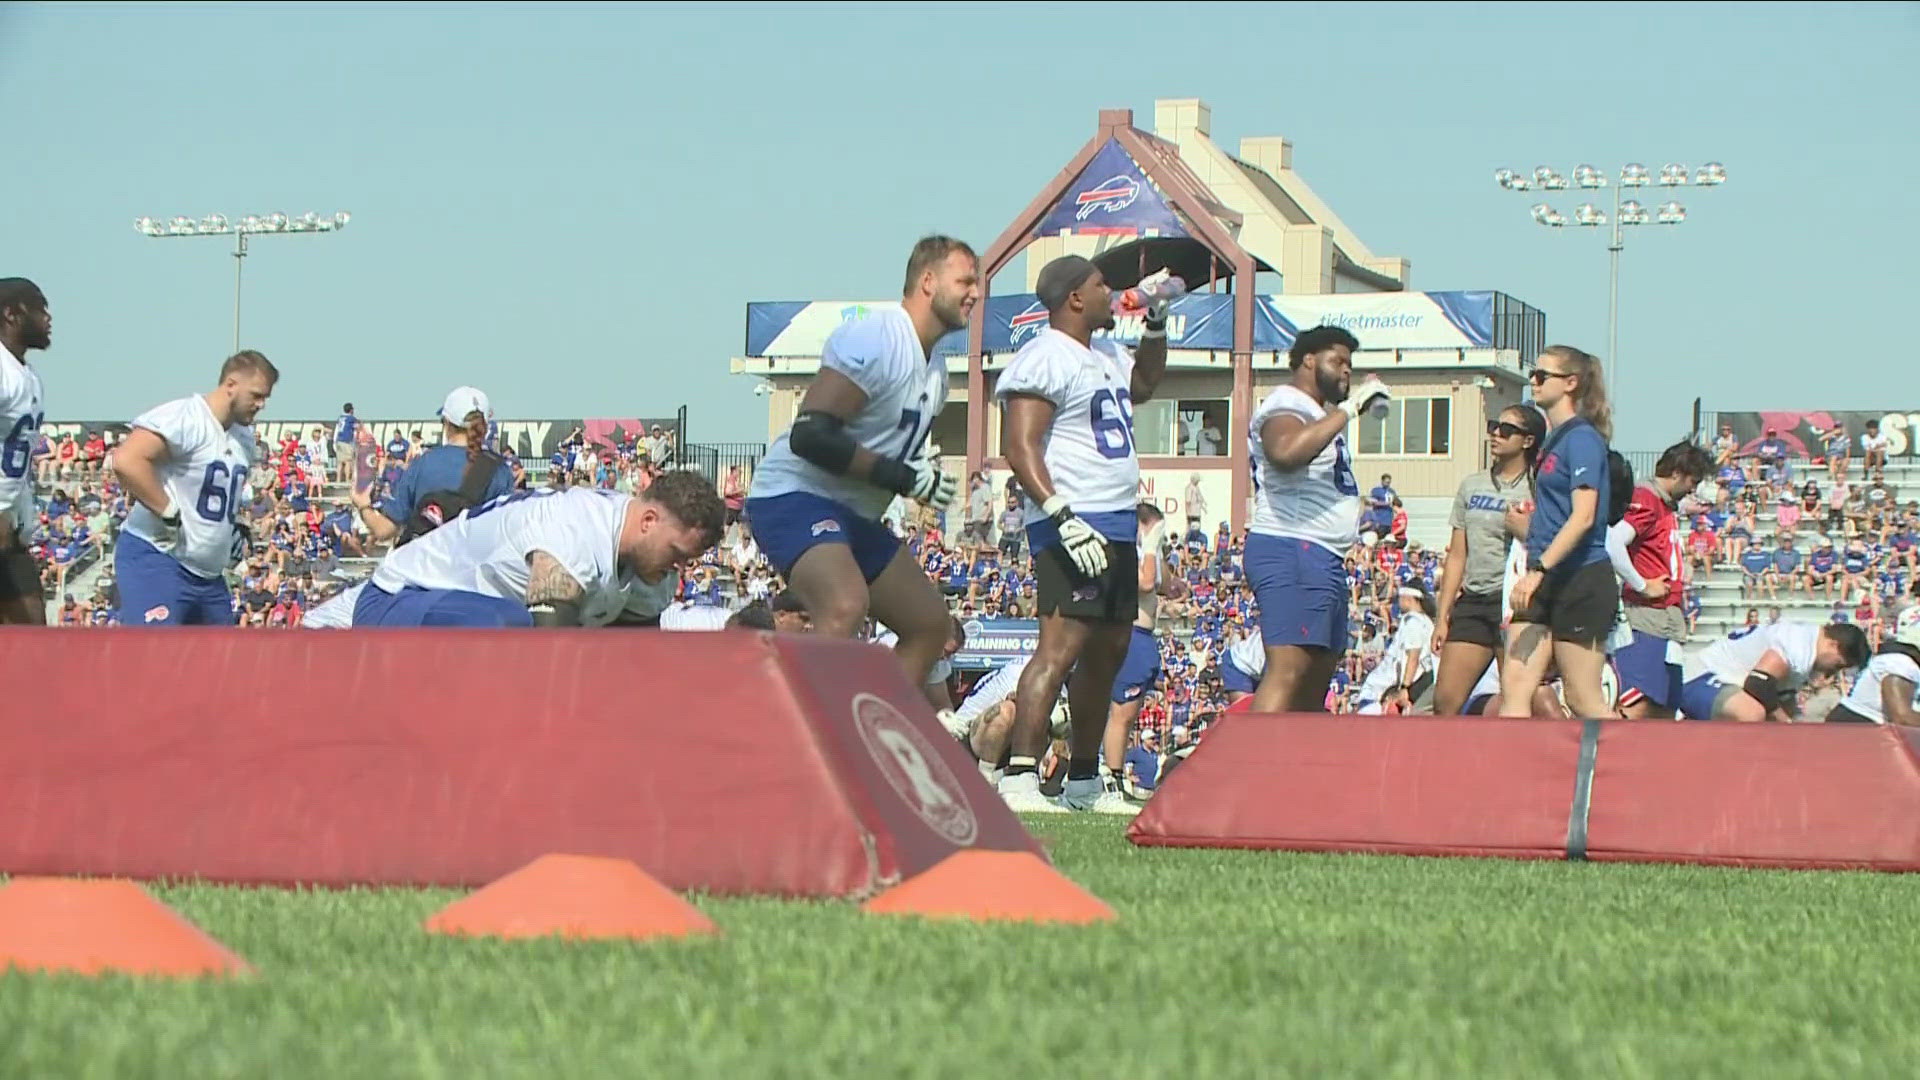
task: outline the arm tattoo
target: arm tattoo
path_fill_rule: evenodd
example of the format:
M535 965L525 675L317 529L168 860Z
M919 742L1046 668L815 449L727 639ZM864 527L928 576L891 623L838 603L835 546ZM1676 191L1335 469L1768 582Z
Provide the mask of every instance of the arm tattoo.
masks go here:
M555 557L543 551L536 550L528 555L530 578L526 594L526 602L530 605L538 603L576 602L584 598L584 588Z

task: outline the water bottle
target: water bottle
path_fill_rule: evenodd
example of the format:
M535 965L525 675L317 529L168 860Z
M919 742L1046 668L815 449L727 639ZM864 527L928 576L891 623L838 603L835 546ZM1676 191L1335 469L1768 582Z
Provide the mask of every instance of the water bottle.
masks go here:
M1116 313L1142 313L1157 302L1170 303L1187 293L1186 283L1178 276L1166 275L1157 280L1150 278L1142 281L1140 285L1114 293L1112 304Z

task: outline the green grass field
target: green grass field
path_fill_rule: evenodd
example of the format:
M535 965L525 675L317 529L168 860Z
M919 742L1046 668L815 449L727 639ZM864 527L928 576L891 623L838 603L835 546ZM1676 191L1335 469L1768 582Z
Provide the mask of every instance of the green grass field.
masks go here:
M417 923L456 894L436 891L293 892L193 886L157 889L162 897L259 967L256 979L222 984L0 975L0 1077L951 1076L1200 1077L1911 1076L1920 1057L1920 920L1913 915L1920 881L1898 876L1138 849L1124 842L1120 820L1033 820L1059 866L1119 910L1119 924L1091 929L939 923L864 915L851 904L699 899L726 932L718 941L648 945L473 942L427 936Z

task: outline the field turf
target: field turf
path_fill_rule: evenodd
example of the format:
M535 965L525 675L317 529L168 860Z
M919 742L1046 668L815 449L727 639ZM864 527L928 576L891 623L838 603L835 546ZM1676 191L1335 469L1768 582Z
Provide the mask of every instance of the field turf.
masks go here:
M946 924L862 915L852 904L697 898L726 933L719 941L650 945L474 942L427 936L417 923L456 893L408 890L305 892L178 886L155 891L261 969L256 979L226 984L0 975L0 1077L605 1077L773 1076L1191 1077L1906 1076L1920 1059L1920 879L1899 876L1134 849L1116 819L1031 820L1061 868L1119 910L1119 924L1091 929Z

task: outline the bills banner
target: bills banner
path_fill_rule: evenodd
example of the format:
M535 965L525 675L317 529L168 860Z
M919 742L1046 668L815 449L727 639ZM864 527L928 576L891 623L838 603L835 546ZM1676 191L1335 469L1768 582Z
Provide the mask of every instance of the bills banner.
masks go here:
M1817 433L1829 432L1836 424L1843 424L1849 437L1851 457L1859 458L1862 454L1860 438L1868 421L1877 421L1881 434L1888 439L1887 451L1890 462L1903 458L1910 462L1920 457L1920 411L1844 410L1722 411L1717 413L1718 423L1732 426L1742 454L1753 454L1770 429L1787 444L1790 454L1809 457L1825 457L1823 441ZM1716 429L1705 434L1709 440L1719 437Z
M1314 296L1264 295L1255 297L1254 352L1277 352L1289 348L1300 331L1318 325L1339 325L1352 331L1365 349L1537 349L1535 321L1495 318L1496 307L1526 307L1492 291L1356 294ZM751 302L747 308L747 357L819 357L829 336L842 325L899 306L897 302L833 301ZM1167 328L1169 348L1180 350L1230 351L1233 347L1233 295L1223 293L1191 293L1170 305ZM1043 306L1031 293L988 297L984 351L997 354L1016 350L1046 328L1049 319ZM945 334L934 346L935 356L957 357L966 355L966 329ZM1120 318L1110 336L1129 344L1138 342L1143 320L1136 316Z
M656 424L666 431L674 431L677 419L670 416L654 418L563 418L532 420L499 420L494 423L494 445L510 447L522 460L547 459L577 428L588 443L609 448L648 433ZM291 435L304 441L316 427L331 445L336 418L320 420L261 420L254 425L255 435L263 444L274 445ZM438 441L440 426L438 418L405 420L361 420L360 427L371 432L375 440L383 445L396 435L412 441L416 432L429 441ZM125 421L68 421L46 423L42 430L53 441L69 435L82 440L93 432L122 436L129 430Z
M977 618L964 621L967 638L966 645L952 656L951 664L955 669L972 671L997 668L1013 660L1031 655L1037 644L1039 621L1031 619Z
M1177 214L1129 153L1115 140L1109 140L1097 153L1034 231L1037 236L1052 236L1064 233L1083 235L1155 235L1165 237L1184 237L1189 235Z

